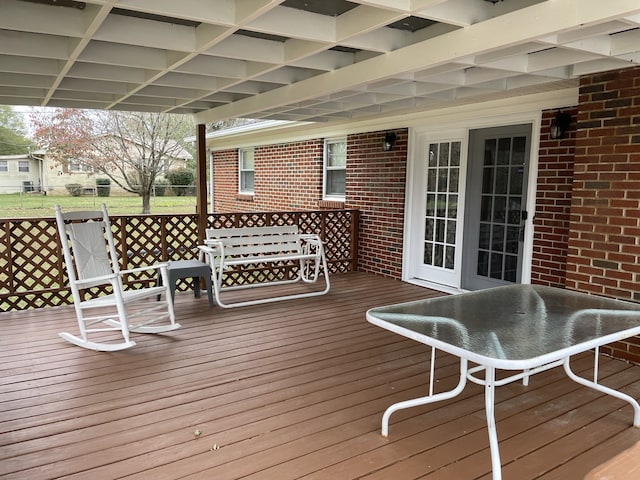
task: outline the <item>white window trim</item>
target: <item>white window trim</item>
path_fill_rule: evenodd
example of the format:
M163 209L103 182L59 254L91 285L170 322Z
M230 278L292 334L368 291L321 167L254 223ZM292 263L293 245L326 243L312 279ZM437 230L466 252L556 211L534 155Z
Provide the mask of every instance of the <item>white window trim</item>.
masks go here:
M8 161L6 160L0 160L0 166L1 164L2 168L0 168L0 173L7 173L9 170Z
M30 168L29 161L27 160L19 160L18 163L18 173L28 173L30 172ZM23 171L22 166L25 166L26 164L26 170L24 170Z
M328 194L326 190L327 184L327 172L329 169L327 165L328 157L328 145L335 143L347 143L347 137L339 137L337 138L329 138L325 139L324 143L323 156L323 178L322 182L323 192L323 200L328 201L340 201L344 202L346 193L342 195ZM340 168L333 167L334 171L340 169L344 170L346 175L346 164L344 167Z
M238 149L238 193L241 195L254 195L255 185L255 150L253 146L248 148L242 148ZM242 171L252 171L254 175L254 189L250 190L243 190L242 185ZM254 156L254 166L253 170L245 170L242 168L243 164L243 156L245 152L253 152Z

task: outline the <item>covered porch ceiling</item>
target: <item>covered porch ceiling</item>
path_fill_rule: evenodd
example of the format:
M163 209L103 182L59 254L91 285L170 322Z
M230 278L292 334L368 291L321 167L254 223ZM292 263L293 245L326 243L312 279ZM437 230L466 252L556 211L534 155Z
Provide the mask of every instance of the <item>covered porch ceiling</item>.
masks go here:
M183 0L1 0L0 5L0 104L179 113L194 114L198 124L238 117L309 122L348 121L576 87L579 75L640 65L640 1L632 0Z

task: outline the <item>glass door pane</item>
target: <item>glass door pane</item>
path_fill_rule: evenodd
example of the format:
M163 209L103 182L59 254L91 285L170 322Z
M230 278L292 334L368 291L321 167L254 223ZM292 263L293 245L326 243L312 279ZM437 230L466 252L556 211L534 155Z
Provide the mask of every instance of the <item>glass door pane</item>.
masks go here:
M454 142L429 143L427 166L427 186L425 194L425 206L423 256L423 264L430 266L451 270L455 269L456 238L459 186L461 142L455 140Z

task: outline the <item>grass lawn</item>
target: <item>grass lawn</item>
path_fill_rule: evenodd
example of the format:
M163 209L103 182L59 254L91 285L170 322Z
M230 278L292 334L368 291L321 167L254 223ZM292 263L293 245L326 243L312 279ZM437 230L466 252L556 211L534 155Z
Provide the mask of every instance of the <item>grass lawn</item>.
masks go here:
M142 209L142 198L134 196L111 196L107 197L85 196L74 197L67 195L3 194L0 198L0 218L50 217L54 216L53 205L60 204L64 210L99 209L101 203L105 203L110 214L140 214ZM151 197L151 214L159 214L182 213L191 214L195 213L196 200L194 196L165 196L161 197Z

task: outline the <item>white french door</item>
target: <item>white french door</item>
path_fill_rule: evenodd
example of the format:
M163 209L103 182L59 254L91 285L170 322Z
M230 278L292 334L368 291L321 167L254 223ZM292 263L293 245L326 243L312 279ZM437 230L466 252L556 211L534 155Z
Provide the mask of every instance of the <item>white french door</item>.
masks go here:
M464 158L466 147L466 142L463 135L437 137L424 135L417 135L414 152L415 158L412 177L413 216L409 230L408 245L410 257L407 265L409 277L456 287L460 284L462 253L462 210L465 202L462 196L464 173Z
M405 245L405 280L438 284L456 289L475 290L522 281L525 231L528 215L526 208L528 200L527 189L530 163L531 123L509 126L451 132L440 136L423 132L415 132L408 178L408 220Z

